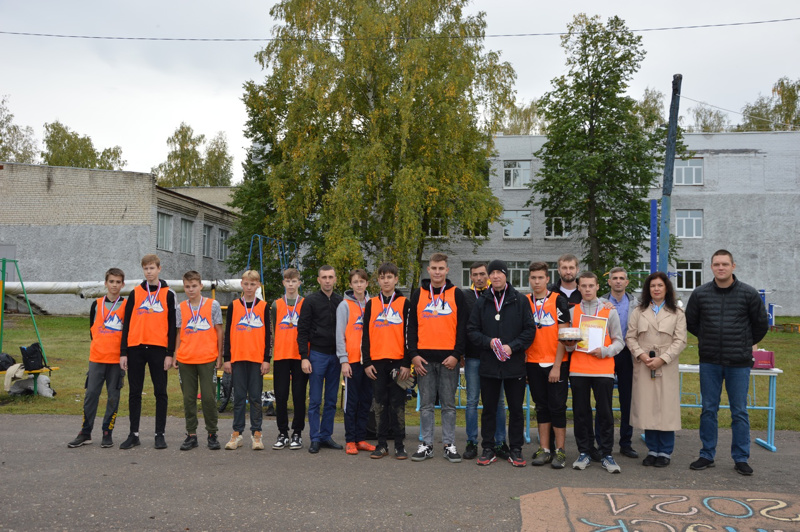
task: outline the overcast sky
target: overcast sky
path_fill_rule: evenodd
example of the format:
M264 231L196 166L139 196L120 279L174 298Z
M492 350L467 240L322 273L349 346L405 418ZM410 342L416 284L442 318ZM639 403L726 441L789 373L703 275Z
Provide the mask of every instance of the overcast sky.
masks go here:
M234 179L239 181L246 140L242 134L246 114L241 99L243 82L264 77L253 57L263 43L112 41L23 36L0 34L0 93L10 96L9 104L17 124L32 126L41 142L44 123L58 120L81 134L91 136L97 149L120 145L129 171L147 171L167 157L166 140L183 120L208 138L220 131L225 132L234 157ZM669 95L673 73L683 73L683 95L737 112L760 93L767 94L779 77L800 78L800 20L767 24L641 33L647 55L629 93L639 99L647 85ZM137 2L40 0L0 0L0 31L102 36L206 38L268 38L275 23L268 14L273 1L237 0L217 1L201 0L185 1L141 0ZM562 32L576 12L622 17L632 29L743 22L800 17L800 2L783 0L677 0L666 2L592 0L552 2L525 0L482 0L472 4L471 11L487 11L487 35ZM564 72L564 54L557 36L487 38L486 48L499 51L517 70L517 99L525 100L540 96L550 88L550 80ZM696 104L683 99L682 111ZM729 113L732 124L741 121L738 115Z

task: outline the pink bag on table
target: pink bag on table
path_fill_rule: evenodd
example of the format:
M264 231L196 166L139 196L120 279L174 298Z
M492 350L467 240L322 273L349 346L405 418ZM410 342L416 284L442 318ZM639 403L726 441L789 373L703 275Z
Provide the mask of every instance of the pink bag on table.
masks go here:
M775 367L774 360L774 352L761 350L753 351L754 364L752 369L772 369Z

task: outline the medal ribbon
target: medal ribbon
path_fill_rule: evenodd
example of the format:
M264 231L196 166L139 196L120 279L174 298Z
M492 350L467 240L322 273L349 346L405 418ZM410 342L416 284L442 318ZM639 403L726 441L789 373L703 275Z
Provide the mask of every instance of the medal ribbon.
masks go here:
M498 314L499 315L501 307L502 307L507 291L506 292L507 285L504 285L503 290L503 295L499 302L499 304L496 297L496 292L492 289L492 294L495 307Z
M190 322L193 321L194 323L194 329L197 330L199 317L200 317L200 311L202 306L204 302L204 298L201 296L200 302L197 308L196 314L190 302L188 304L190 310L191 316Z
M116 308L117 304L121 298L119 295L116 300L112 304L111 308L106 315L105 300L110 301L106 296L102 305L101 306L102 323L105 324L108 316L111 316Z
M446 286L446 282L439 290L439 298L435 298L432 283L429 287L430 291L430 297L433 303L435 309L438 305L443 307L442 296Z
M255 305L255 298L252 304L250 309L248 312L247 302L246 304L245 300L242 296L241 301L244 307L245 314L245 318L248 326L250 326L252 323L253 310Z
M362 321L363 324L363 317L366 304L367 301L369 301L370 297L368 293L365 293L364 304L365 305L360 304L362 303L356 299L356 301L359 307L361 321Z
M381 314L382 315L386 318L388 317L387 314L389 308L390 308L393 301L396 295L396 292L394 292L391 297L387 305L382 302L384 297L382 293L379 298L382 306L383 310ZM362 311L362 316L363 314L363 309Z
M541 325L544 315L544 305L546 301L552 293L548 291L545 297L541 300L535 299L534 304L535 309L534 313L536 318L536 323ZM540 304L540 300L541 302L541 307Z
M158 286L154 296L151 294L149 286L150 286L148 282L145 282L148 295L146 298L147 303L152 307L157 301L161 286L159 281Z
M299 295L295 300L295 304L291 306L289 305L285 293L283 297L287 310L287 314L293 327L294 325L294 318L296 314L295 309L297 304L299 300Z

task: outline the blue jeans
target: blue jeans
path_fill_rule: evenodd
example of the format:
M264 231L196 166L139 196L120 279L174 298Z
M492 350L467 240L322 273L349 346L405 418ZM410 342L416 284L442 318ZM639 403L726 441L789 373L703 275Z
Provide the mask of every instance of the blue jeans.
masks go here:
M480 378L479 374L480 358L465 358L465 374L467 393L466 416L466 430L468 442L478 443L478 413L477 409L480 397ZM496 423L496 428L494 440L497 445L506 441L506 416L504 399L501 393L498 403Z
M655 456L662 456L670 459L674 449L675 439L675 431L666 431L645 429L644 433L646 445L648 449L648 454Z
M445 446L455 444L455 430L456 418L455 397L459 376L459 370L458 366L452 370L447 369L443 364L436 362L423 364L427 373L423 376L418 374L417 380L420 397L420 415L421 435L425 444L431 446L434 442L435 410L435 404L437 396L441 407L442 440Z
M702 444L700 456L714 461L718 435L718 423L717 414L719 409L722 386L724 380L729 401L732 420L732 435L731 456L735 462L747 462L750 454L750 429L749 418L746 406L750 379L750 367L730 367L709 363L699 363L700 387L702 398L702 410L699 433Z
M312 366L312 372L309 376L309 400L308 415L310 436L312 442L323 442L331 438L332 434L337 403L340 372L341 367L338 358L335 354L327 354L311 350L309 354L309 360ZM324 406L320 422L320 409L323 398L323 385L324 387Z
M355 443L366 440L368 420L373 398L373 382L366 374L362 363L351 363L352 377L345 379L344 421L346 442L351 442Z

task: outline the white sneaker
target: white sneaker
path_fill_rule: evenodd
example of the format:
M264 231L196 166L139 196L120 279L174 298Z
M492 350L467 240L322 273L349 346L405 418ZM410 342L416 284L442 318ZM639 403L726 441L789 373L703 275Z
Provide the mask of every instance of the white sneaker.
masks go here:
M411 461L423 461L433 457L433 452L432 447L422 443L418 446L418 451L414 453L411 457Z
M581 453L573 464L573 469L583 470L590 465L591 461L589 454L585 453Z
M262 439L262 434L259 430L252 433L252 450L264 450L264 445Z
M225 446L225 450L234 450L240 447L242 447L243 443L243 436L238 432L233 432L229 441Z
M602 462L602 466L610 473L621 473L621 468L615 461L613 457L610 455L603 458Z

